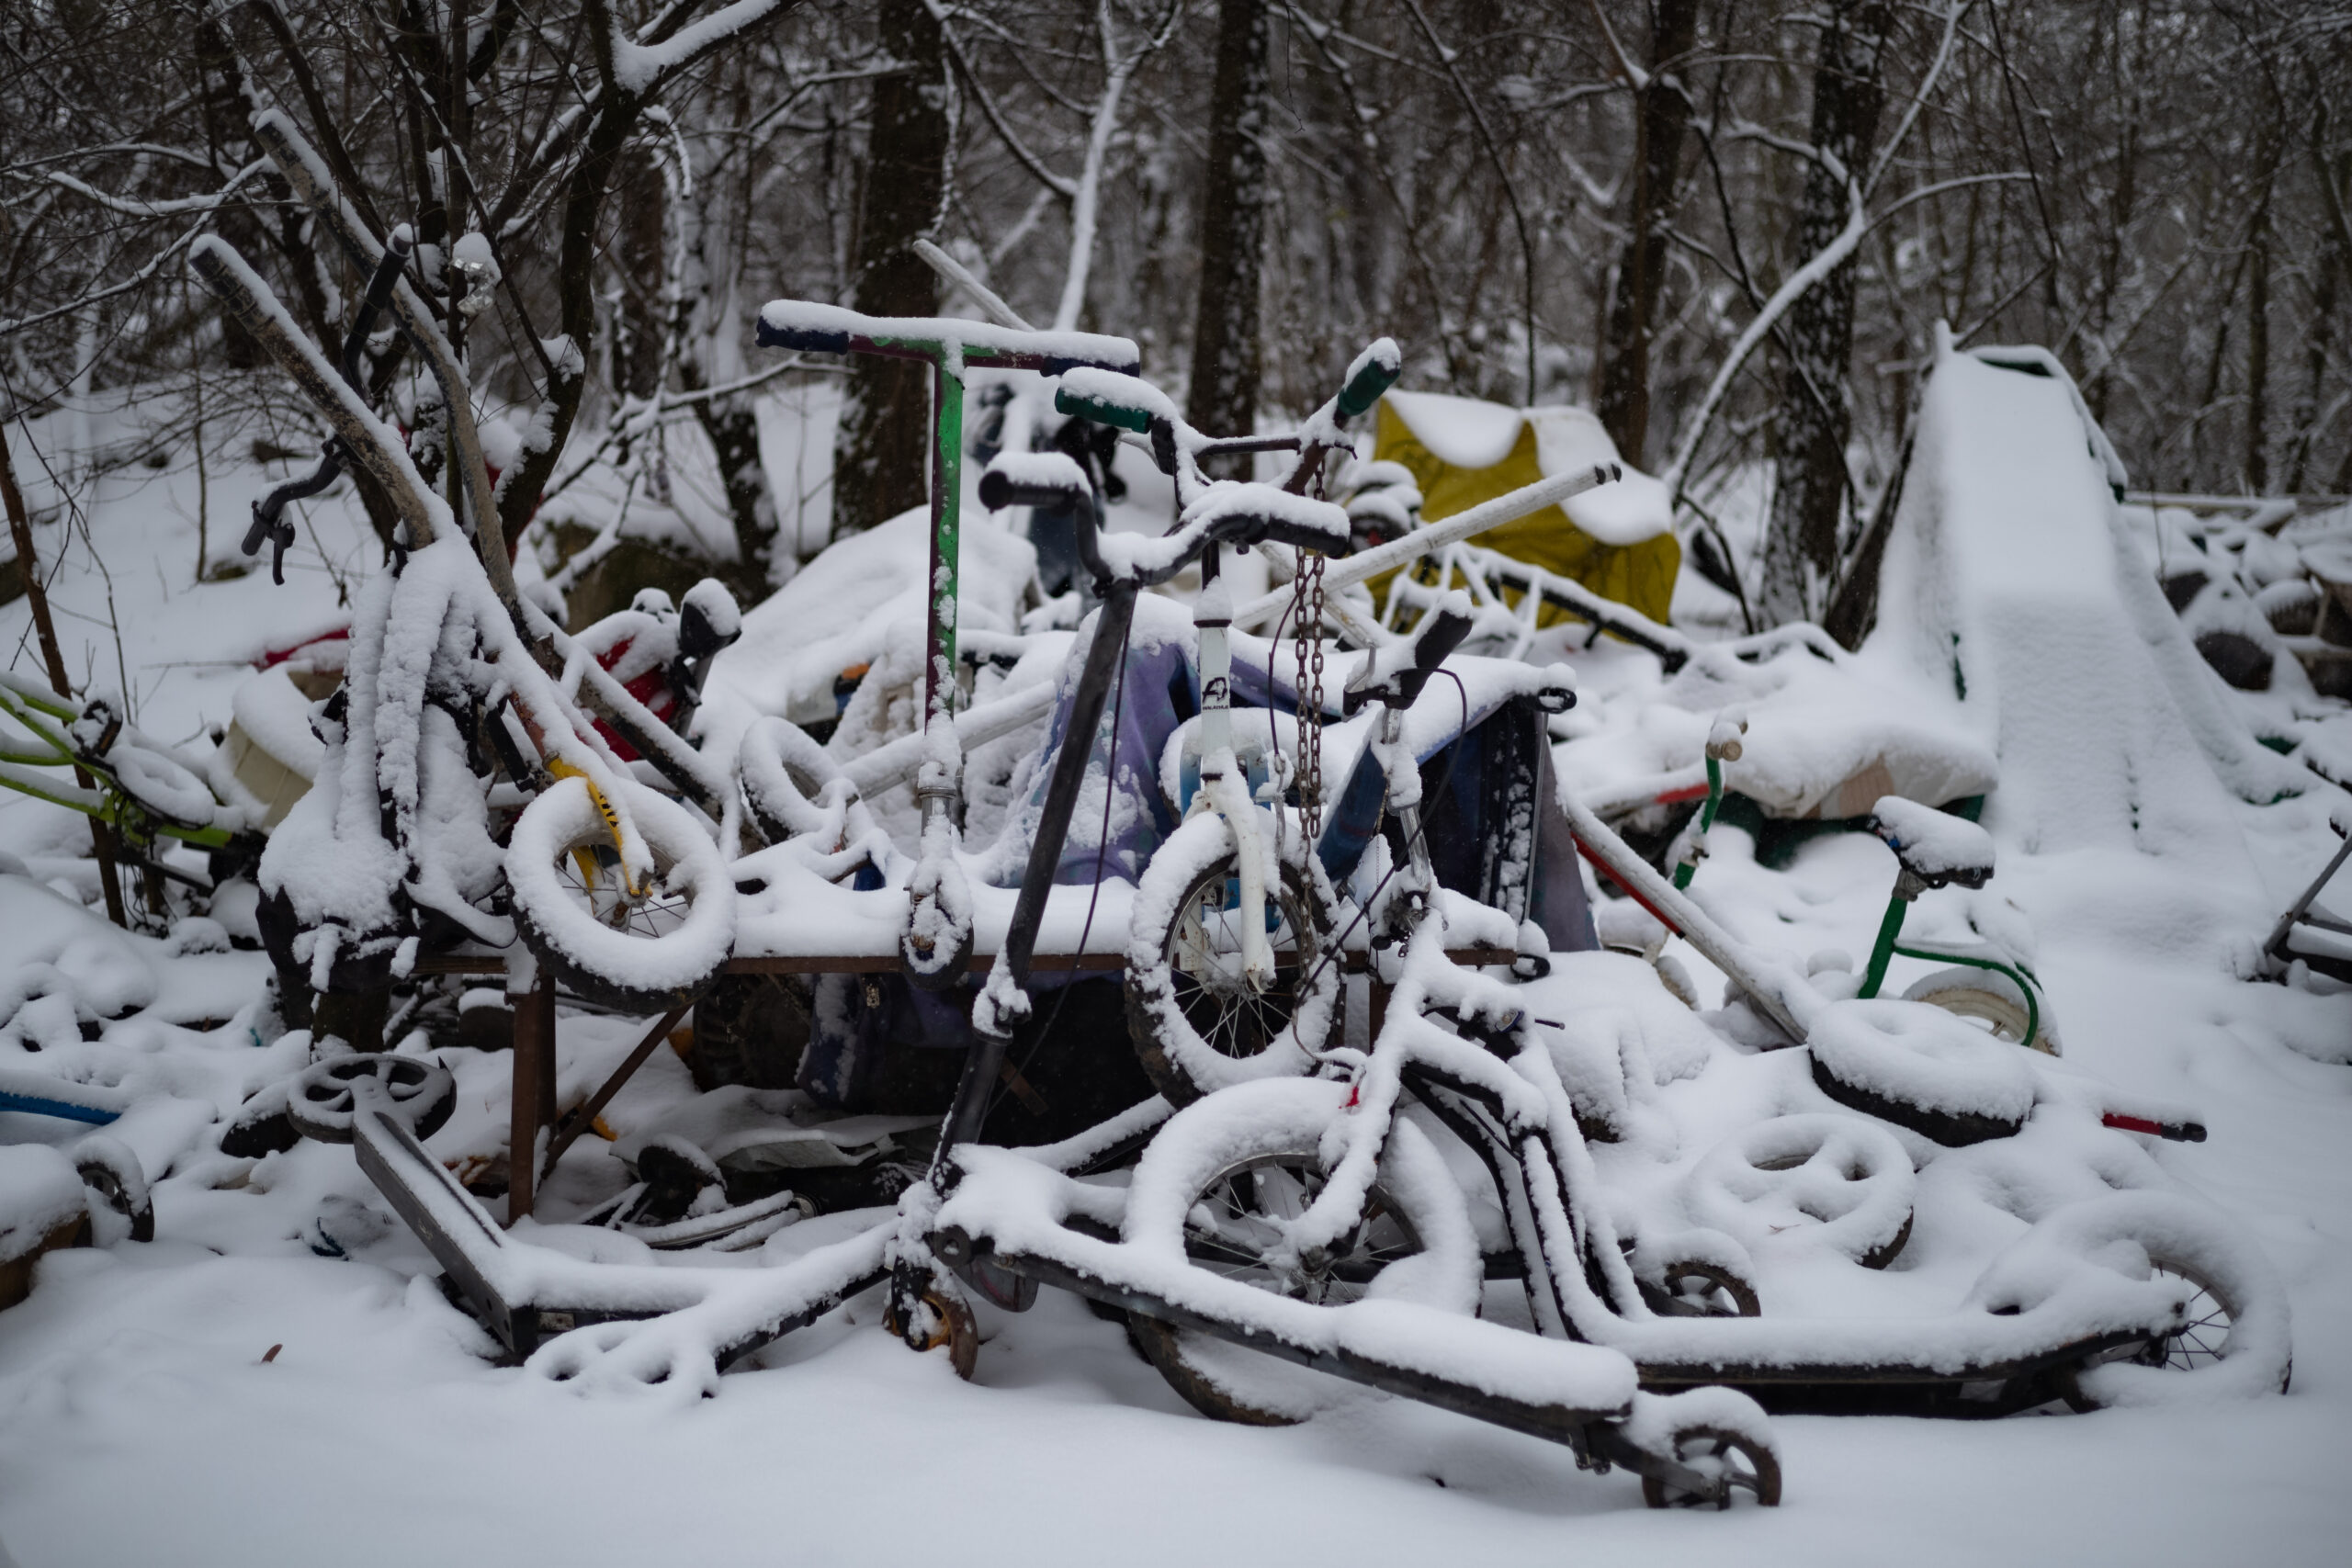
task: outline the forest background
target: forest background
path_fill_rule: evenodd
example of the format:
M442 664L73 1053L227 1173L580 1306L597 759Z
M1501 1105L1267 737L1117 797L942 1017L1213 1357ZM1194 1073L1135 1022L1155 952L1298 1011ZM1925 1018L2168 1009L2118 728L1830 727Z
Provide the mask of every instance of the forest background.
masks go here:
M1591 406L1628 458L1669 480L1695 566L1739 592L1752 623L1831 616L1896 470L1936 321L1963 344L2041 343L2059 355L2140 485L2161 492L2352 492L2352 11L2339 2L2023 5L2007 0L26 0L0 19L0 397L6 415L145 399L157 410L140 446L46 454L70 475L193 446L270 458L308 453L315 434L263 355L192 286L183 257L198 234L228 236L322 343L338 344L362 284L256 143L253 112L281 107L313 142L367 226L415 225L427 284L482 393L516 433L498 489L510 536L593 455L656 486L689 448L732 536L714 562L753 598L825 541L786 529L760 458L759 400L846 374L831 486L834 537L922 500L924 380L889 367L808 364L749 351L751 315L770 297L834 301L882 315L972 309L909 248L931 239L1035 323L1131 335L1198 424L1225 431L1313 407L1364 340L1385 332L1405 345L1408 385L1505 401ZM390 332L368 345L368 384L435 468L431 384ZM462 267L457 238L484 235L492 265Z

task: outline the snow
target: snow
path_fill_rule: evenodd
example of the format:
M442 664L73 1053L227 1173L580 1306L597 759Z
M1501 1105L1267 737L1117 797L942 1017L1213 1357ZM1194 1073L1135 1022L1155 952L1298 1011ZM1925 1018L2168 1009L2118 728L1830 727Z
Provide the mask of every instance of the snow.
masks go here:
M1733 1246L1757 1271L1767 1316L1733 1335L1742 1354L1796 1354L1837 1307L1879 1314L1837 1331L1856 1351L1917 1348L1916 1319L1966 1314L1950 1349L1987 1356L2138 1313L2177 1290L2141 1277L2162 1256L2245 1291L2257 1310L2227 1363L2186 1383L2120 1363L2086 1374L2085 1392L2117 1408L1980 1423L1775 1416L1789 1506L1713 1519L1645 1514L1630 1477L1581 1475L1564 1450L1402 1400L1337 1387L1303 1427L1251 1431L1201 1421L1080 1302L1049 1289L1023 1316L983 1307L977 1384L882 1333L874 1292L718 1378L695 1355L772 1304L794 1259L833 1272L877 1257L888 1213L801 1222L722 1268L655 1265L617 1235L564 1222L626 1182L611 1145L588 1138L565 1157L539 1226L513 1235L550 1278L598 1246L646 1276L741 1279L654 1336L584 1336L531 1370L492 1367L484 1337L428 1283L433 1265L341 1149L311 1145L254 1163L209 1147L215 1119L294 1068L258 1003L266 961L115 933L93 909L83 818L0 796L0 846L33 871L0 876L0 985L17 986L7 1069L124 1095L117 1134L153 1178L159 1238L51 1255L30 1298L0 1319L0 1539L24 1562L315 1561L413 1562L448 1549L584 1562L871 1554L878 1528L906 1550L1091 1561L1108 1539L1138 1562L1321 1555L1372 1562L1588 1552L1607 1560L1690 1551L1692 1529L1740 1532L1731 1550L1759 1562L2334 1562L2346 1516L2332 1461L2352 1408L2346 997L2245 979L2242 961L2337 842L2324 824L2344 795L2253 746L2233 706L2136 608L2115 547L2044 588L2103 630L2075 637L2065 617L1997 619L2033 583L1974 558L1889 596L1876 642L1849 667L1798 649L1747 666L1878 688L1883 712L1999 771L1985 816L2000 870L1983 895L1928 894L1913 915L1925 930L2005 909L2039 937L2035 968L2066 1021L2066 1063L2029 1062L2037 1097L2022 1134L1955 1150L1891 1129L1916 1169L1913 1235L1887 1269L1866 1270L1792 1230ZM1766 1114L1869 1126L1814 1087L1803 1051L1752 1052L1674 999L1637 957L1559 953L1550 978L1514 987L1577 1113L1608 1109L1619 1138L1591 1148L1616 1234L1690 1254L1683 1180ZM281 595L256 579L192 587L194 472L116 469L81 491L96 527L163 568L116 576L124 661L146 731L175 740L232 717L241 662L267 629L330 623L336 592L306 534ZM1981 394L1921 428L1936 509L2025 507L2059 545L2103 486L2070 403L2016 373L1955 359L1949 386ZM1858 834L1815 840L1777 872L1720 826L1692 897L1762 958L1803 976L1809 954L1866 952L1892 875L1884 848ZM1610 644L1585 650L1561 635L1527 656L1575 664L1581 705L1556 722L1596 740L1634 730L1626 710L1656 703L1674 725L1642 765L1689 763L1723 710L1747 705L1749 757L1773 752L1773 694L1710 678L1675 694ZM1532 1342L1515 1285L1488 1291L1476 1341L1420 1332L1426 1303L1374 1302L1344 1321L1357 1348L1442 1345L1462 1377ZM506 1057L450 1049L461 1111L430 1146L448 1161L503 1151ZM855 899L889 908L799 869L741 902L747 940L774 919L822 935ZM74 671L114 670L105 592L75 546L56 584ZM685 1068L662 1050L606 1114L626 1139L687 1128ZM641 1024L565 1013L558 1094L575 1105L633 1043ZM1914 623L1935 615L2022 640L1970 672L1964 701ZM2097 1125L2098 1105L2193 1111L2212 1137L2180 1146ZM358 509L333 496L310 509L329 563L365 565ZM0 1155L72 1144L80 1125L0 1112ZM243 463L212 469L214 533L275 475ZM350 1511L355 1465L432 1506ZM1088 945L1122 946L1134 895L1105 887ZM1039 950L1076 942L1088 890L1062 886ZM1621 1349L1691 1348L1690 1325L1628 1323ZM1091 1177L1057 1201L1115 1218L1120 1190ZM385 1227L331 1259L303 1240L324 1216L354 1237ZM887 1456L922 1432L921 1507ZM2031 554L1972 510L1962 537ZM738 679L784 688L783 662L743 658ZM1723 976L1673 939L1711 1007ZM123 1018L96 1005L153 983L152 998ZM997 896L973 886L983 953ZM1966 415L2008 465L1957 440ZM2269 1395L2291 1335L2293 1392ZM496 1455L529 1454L527 1486ZM1665 1419L1635 1400L1628 1431ZM871 598L833 627L880 618ZM45 558L65 529L37 524Z
M1617 464L1624 468L1620 481L1561 501L1562 509L1577 527L1606 545L1634 545L1668 531L1672 522L1672 495L1660 480L1626 466L1600 421L1588 410L1564 405L1521 410L1451 394L1391 390L1385 396L1392 409L1430 451L1448 465L1472 469L1492 467L1508 457L1525 430L1532 430L1538 468L1547 479Z
M2033 1108L2037 1089L2030 1068L2019 1052L1952 1015L1924 1004L1888 999L1848 1000L1832 1003L1814 1019L1807 1042L1816 1062L1848 1086L1881 1098L1933 1111L1974 1116L2009 1123L2021 1122Z
M83 1185L72 1163L51 1147L36 1145L0 1147L0 1262L15 1261L39 1247L51 1233L86 1212Z
M1128 339L1079 332L1025 331L956 318L895 318L865 316L845 308L792 299L776 299L763 306L758 317L764 342L789 333L840 341L830 352L848 353L848 337L860 335L882 344L895 340L941 344L951 360L1032 358L1041 360L1048 375L1065 368L1088 367L1131 373L1140 362L1136 345Z
M1693 1222L1737 1240L1750 1255L1774 1248L1829 1247L1858 1262L1886 1255L1911 1226L1917 1180L1909 1156L1894 1134L1858 1118L1803 1113L1765 1121L1716 1146L1685 1177L1679 1195Z
M742 638L713 660L698 730L722 744L761 713L805 724L835 717L834 678L854 666L888 660L901 684L921 666L920 638L930 525L928 511L915 508L824 553L766 600L741 615ZM1025 539L1001 528L973 525L985 513L967 503L960 543L959 621L963 627L1012 632L1022 590L1035 571L1035 551Z
M1898 796L1886 796L1872 805L1872 817L1878 831L1906 864L1925 877L1966 879L1991 875L1995 855L1993 838L1975 823Z

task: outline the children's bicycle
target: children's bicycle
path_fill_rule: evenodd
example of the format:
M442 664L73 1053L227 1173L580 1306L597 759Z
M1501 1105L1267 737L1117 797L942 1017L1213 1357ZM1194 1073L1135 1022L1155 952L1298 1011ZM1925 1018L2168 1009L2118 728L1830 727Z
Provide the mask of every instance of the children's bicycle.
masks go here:
M141 872L149 913L161 915L166 907L163 885L169 880L207 894L233 876L251 873L265 846L257 812L217 760L192 757L128 724L111 699L101 696L73 703L22 677L0 671L0 711L22 734L0 734L0 785L88 816L114 829L120 856ZM167 863L160 852L165 840L209 852L209 880ZM58 773L79 768L96 782L86 788Z

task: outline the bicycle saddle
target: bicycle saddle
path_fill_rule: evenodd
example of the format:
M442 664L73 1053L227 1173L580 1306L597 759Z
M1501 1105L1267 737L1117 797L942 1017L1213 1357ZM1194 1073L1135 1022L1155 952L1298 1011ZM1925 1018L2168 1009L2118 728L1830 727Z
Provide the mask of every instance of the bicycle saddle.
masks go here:
M1888 795L1877 800L1870 820L1873 830L1895 853L1902 868L1929 889L1955 884L1971 888L1982 887L1994 873L1994 840L1981 826L1943 811L1899 796Z

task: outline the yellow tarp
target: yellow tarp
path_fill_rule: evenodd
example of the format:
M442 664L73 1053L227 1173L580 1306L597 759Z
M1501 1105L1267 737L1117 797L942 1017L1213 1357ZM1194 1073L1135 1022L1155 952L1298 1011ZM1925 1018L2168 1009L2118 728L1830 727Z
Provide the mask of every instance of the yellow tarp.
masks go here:
M1657 623L1666 624L1680 558L1680 544L1669 531L1633 545L1612 547L1582 531L1555 505L1478 535L1473 543L1577 581L1602 596L1627 604ZM1431 452L1385 399L1377 407L1374 458L1396 461L1409 470L1423 496L1422 520L1433 523L1542 479L1533 424L1523 422L1516 442L1504 460L1484 468L1466 468L1448 463ZM1539 616L1546 626L1566 617L1547 606ZM1376 595L1385 593L1385 580L1370 584Z

